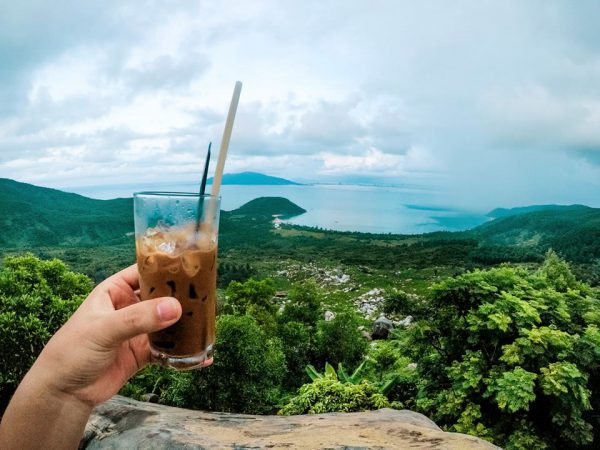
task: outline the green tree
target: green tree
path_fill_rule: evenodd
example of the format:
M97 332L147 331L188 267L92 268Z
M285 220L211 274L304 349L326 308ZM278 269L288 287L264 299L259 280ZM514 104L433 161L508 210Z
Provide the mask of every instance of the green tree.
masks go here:
M177 379L183 374L169 368L156 365L150 364L138 373L120 390L119 394L142 401L142 397L146 394L156 394L160 396L169 389L172 384L178 382Z
M256 271L250 264L246 263L245 264L232 262L226 260L219 262L218 268L218 287L223 288L227 287L232 281L240 282L244 282L254 275L255 275Z
M346 367L352 368L359 364L366 353L368 345L358 328L359 324L359 318L356 312L349 310L337 311L335 318L330 321L320 320L317 325L316 336L316 359L317 366L323 366L327 361L336 366L341 363Z
M396 289L385 295L383 306L383 310L386 314L401 315L415 315L415 299L408 294L404 290Z
M285 307L282 312L279 319L282 323L291 322L299 322L313 328L321 317L322 311L321 305L322 301L321 296L314 281L309 281L299 285L295 285L290 289Z
M287 300L283 309L278 318L279 325L278 334L282 342L287 368L287 374L283 385L288 389L296 389L308 380L304 371L305 366L316 359L316 327L321 315L321 295L314 281L310 281L297 285L293 285L288 294Z
M167 402L176 406L200 409L259 414L273 413L280 395L280 387L285 371L285 363L279 339L269 339L253 318L249 316L221 315L217 322L217 335L214 354L214 363L209 367L198 371L182 373L173 382L163 395Z
M427 316L405 331L407 342L406 350L417 364L418 380L417 407L439 423L456 431L478 435L509 448L574 448L591 444L593 440L592 423L598 429L598 416L591 415L592 399L598 397L599 353L598 315L600 303L595 292L588 286L576 280L566 263L550 252L541 268L533 273L522 268L503 266L485 271L474 271L443 282L434 287Z
M92 286L91 280L82 274L71 272L64 263L56 259L44 261L30 254L20 256L13 256L5 258L3 267L0 271L0 352L3 356L0 360L0 410L4 410L16 387L43 348L45 344L70 316L89 292Z
M273 299L275 293L275 289L271 279L257 280L251 278L243 283L235 281L231 282L226 291L225 300L220 313L234 315L249 315L255 318L259 325L270 335L275 335L277 326L276 320L277 306Z
M284 387L288 389L296 389L306 381L304 369L307 364L309 364L315 352L314 343L314 332L313 328L301 322L292 322L283 323L279 328L279 337L282 343L282 349L285 357L287 372L284 382Z

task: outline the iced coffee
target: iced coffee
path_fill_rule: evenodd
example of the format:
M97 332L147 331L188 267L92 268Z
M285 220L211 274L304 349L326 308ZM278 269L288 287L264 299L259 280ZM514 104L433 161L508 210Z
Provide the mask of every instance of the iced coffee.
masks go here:
M179 321L167 328L149 335L152 358L153 362L180 369L188 369L206 366L211 357L215 339L216 281L217 265L217 222L205 218L208 205L203 205L197 196L192 200L186 197L178 200L172 199L171 206L168 199L157 196L141 199L137 193L135 199L136 219L136 256L140 277L140 296L142 300L171 296L179 300L182 307L182 315ZM148 223L152 226L143 226L142 222ZM177 211L183 206L183 214ZM193 211L201 216L195 218Z

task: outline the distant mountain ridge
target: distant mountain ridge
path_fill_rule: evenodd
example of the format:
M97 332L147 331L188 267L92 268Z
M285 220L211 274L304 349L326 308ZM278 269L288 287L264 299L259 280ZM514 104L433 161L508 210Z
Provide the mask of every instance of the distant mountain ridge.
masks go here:
M131 242L131 235L134 230L133 215L133 198L125 198L106 200L98 200L58 190L0 178L0 210L4 212L0 217L0 225L3 231L0 235L0 248L29 248L39 246L101 246L125 244ZM280 197L263 197L251 201L235 210L222 213L221 218L222 228L232 215L245 216L271 216L292 217L306 211L288 200Z
M0 248L11 249L59 246L84 247L94 247L127 244L132 244L133 221L133 210L132 199L97 200L74 194L0 178L0 225L3 231L0 235ZM468 231L443 234L449 239L468 239L477 242L477 247L490 249L490 254L498 254L500 260L506 260L507 251L537 258L550 247L575 261L600 261L600 209L577 205L566 206L552 205L538 205L528 212L526 207L509 210L495 210L497 214L504 215ZM252 200L234 211L223 211L221 215L221 231L230 231L230 239L245 239L247 235L242 236L240 230L249 233L253 223L261 223L260 233L269 229L273 214L283 218L295 216L306 211L283 197L263 197ZM252 236L264 239L257 229ZM429 235L421 235L424 240L431 239Z
M508 208L497 208L489 212L487 216L495 219L505 217L517 215L526 213L542 211L564 211L568 210L570 211L584 209L591 209L587 206L578 204L568 205L563 205L550 204L546 205L536 205Z
M302 184L293 181L278 177L271 176L255 172L242 172L240 173L224 174L222 178L222 184L229 185L300 185ZM213 176L206 182L211 185L213 181Z
M529 249L539 253L551 248L572 260L579 261L592 261L600 259L600 208L593 208L581 205L560 206L556 205L546 205L546 207L534 206L532 212L525 212L526 208L516 208L512 213L492 220L463 233L467 236L476 239L480 246L493 247L509 247L513 249Z
M3 231L0 235L0 247L16 247L36 245L96 245L100 243L107 245L123 242L127 233L133 231L132 199L98 200L54 189L40 187L7 179L0 179L0 209L3 213L0 217L0 225Z

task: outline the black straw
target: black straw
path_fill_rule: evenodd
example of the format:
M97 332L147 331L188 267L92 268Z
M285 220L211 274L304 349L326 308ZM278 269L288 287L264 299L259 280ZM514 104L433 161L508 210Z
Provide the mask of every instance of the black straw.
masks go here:
M203 197L205 194L207 179L209 165L211 153L212 142L210 142L208 147L203 174L200 186L199 197L198 211L196 225L196 232L198 232L200 227L200 223L202 215L203 209Z

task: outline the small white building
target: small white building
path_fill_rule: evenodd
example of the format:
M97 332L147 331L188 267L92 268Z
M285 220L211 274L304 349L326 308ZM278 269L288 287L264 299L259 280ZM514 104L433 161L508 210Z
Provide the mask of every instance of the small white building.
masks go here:
M274 228L279 228L283 222L278 216L279 215L275 215L273 221L272 221Z

